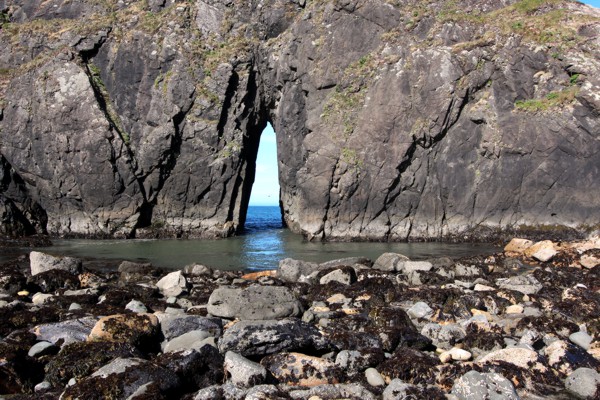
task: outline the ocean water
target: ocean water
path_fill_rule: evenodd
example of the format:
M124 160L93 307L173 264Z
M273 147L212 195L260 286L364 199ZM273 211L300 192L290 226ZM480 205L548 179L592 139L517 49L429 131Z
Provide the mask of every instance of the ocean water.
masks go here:
M408 243L326 243L305 241L302 236L294 234L283 227L279 207L251 206L248 211L244 235L226 239L212 240L189 239L133 240L54 240L54 246L38 250L52 254L73 256L88 259L119 260L124 259L141 262L150 262L154 265L163 268L178 269L188 264L199 263L223 270L260 270L277 268L279 261L284 258L292 258L315 262L322 262L346 257L363 256L374 260L384 252L397 252L416 260L445 256L453 258L477 254L490 254L500 249L488 244Z

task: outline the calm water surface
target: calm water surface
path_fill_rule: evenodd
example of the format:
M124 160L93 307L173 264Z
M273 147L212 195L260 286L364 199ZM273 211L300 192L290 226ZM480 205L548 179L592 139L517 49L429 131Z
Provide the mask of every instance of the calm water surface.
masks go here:
M395 252L403 254L414 260L445 256L453 258L477 254L490 254L500 249L488 244L405 243L317 243L307 242L300 236L291 233L282 226L279 207L249 207L245 234L234 238L215 240L179 240L175 239L159 240L54 240L54 246L40 250L51 253L85 258L116 259L126 259L134 261L147 261L158 267L177 269L191 263L199 263L223 270L237 270L244 269L255 270L276 268L280 260L287 257L309 261L318 262L353 256L364 256L374 260L384 252Z

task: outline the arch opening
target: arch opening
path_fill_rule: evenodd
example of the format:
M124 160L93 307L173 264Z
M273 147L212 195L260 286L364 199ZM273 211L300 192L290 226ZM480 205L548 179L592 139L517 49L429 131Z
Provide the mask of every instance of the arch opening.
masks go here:
M261 133L256 158L254 165L254 176L247 208L243 230L245 232L259 231L271 229L280 229L285 227L282 216L280 200L280 192L276 135L273 127L269 121Z

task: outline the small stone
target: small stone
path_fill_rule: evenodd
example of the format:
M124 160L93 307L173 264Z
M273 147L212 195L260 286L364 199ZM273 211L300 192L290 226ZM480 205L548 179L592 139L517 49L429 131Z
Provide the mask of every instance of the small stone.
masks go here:
M527 249L524 254L528 257L530 257L542 262L548 261L554 257L558 252L555 247L553 242L549 240L545 240L536 243Z
M485 311L477 309L472 309L470 310L473 316L481 316L485 317L485 320L489 322L490 320L491 322L492 318L491 314L487 311Z
M455 347L448 351L448 352L452 358L452 360L459 361L466 361L470 359L471 359L472 355L470 352L459 348Z
M374 368L369 368L365 370L365 377L368 383L372 386L383 386L385 385L385 381L379 372Z
M518 238L514 238L505 246L504 251L505 253L514 254L522 254L529 248L533 245L533 242L530 240Z
M263 366L244 357L234 352L228 351L225 355L224 367L225 371L229 374L233 383L240 386L249 387L261 384L266 380L267 375L267 371Z
M442 363L450 363L452 360L452 355L447 351L443 352L439 355L439 358Z
M23 297L29 296L30 293L26 290L21 290L23 291L19 291L18 290L17 295Z
M35 305L41 305L45 304L51 300L55 296L51 294L37 293L35 293L32 297L32 303Z
M580 263L584 268L591 269L599 265L600 265L600 258L591 255L585 254L586 255L582 255L580 259Z
M524 308L522 305L516 304L517 305L512 305L507 307L505 311L506 314L521 314L524 312Z
M60 349L52 343L46 341L42 341L37 343L30 348L28 352L28 356L33 357L40 357L44 355L55 354Z
M143 303L137 300L131 300L125 307L125 309L136 313L146 313L149 311L148 310Z
M346 303L350 301L347 297L340 293L337 293L327 298L326 302L329 304L341 304Z
M177 302L177 297L175 296L171 296L167 298L166 303L170 305L175 305Z
M412 318L424 318L433 314L433 309L423 302L417 302L411 307L407 310L407 314Z
M474 291L479 292L490 292L496 290L496 289L490 286L479 284L481 283L477 283L473 289Z
M43 381L34 386L34 390L36 393L45 391L51 389L52 386L51 386L50 382L46 381Z
M187 281L185 277L182 273L182 271L175 271L168 274L159 280L156 285L161 292L165 297L178 296L187 288Z
M76 303L71 303L68 309L70 311L81 310L82 308L82 306L80 304Z
M565 389L579 399L597 399L600 392L600 375L596 370L589 368L578 368L569 375L565 381Z
M212 276L213 274L213 270L209 267L204 265L198 264L191 264L193 265L188 265L183 268L183 273L187 275L198 276Z
M581 347L586 350L588 350L593 340L593 339L590 335L585 332L581 331L573 333L569 336L569 340L573 343Z

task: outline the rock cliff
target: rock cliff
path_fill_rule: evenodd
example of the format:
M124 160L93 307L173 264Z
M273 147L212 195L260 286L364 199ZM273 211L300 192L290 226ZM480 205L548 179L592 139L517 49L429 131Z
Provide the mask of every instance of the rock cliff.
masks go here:
M576 2L555 0L450 1L340 0L317 1L153 0L0 0L0 234L15 235L38 233L67 236L120 237L168 236L185 237L225 237L242 230L255 171L255 161L262 129L271 121L277 134L281 208L288 227L312 239L337 240L390 240L460 237L474 233L524 227L560 229L597 227L600 221L600 11Z

